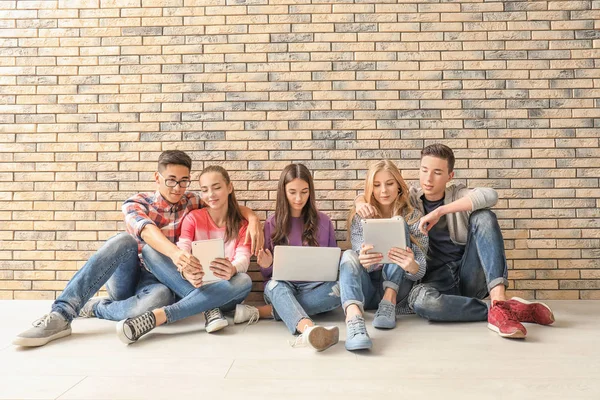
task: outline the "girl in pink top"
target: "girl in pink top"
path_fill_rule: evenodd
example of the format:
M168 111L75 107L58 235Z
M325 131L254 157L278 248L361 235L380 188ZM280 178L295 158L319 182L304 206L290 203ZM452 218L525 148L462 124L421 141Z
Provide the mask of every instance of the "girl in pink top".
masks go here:
M191 254L192 242L196 241L223 238L225 247L225 255L232 265L236 268L237 272L246 272L250 263L250 244L244 244L246 232L248 224L246 220L242 220L236 238L227 239L227 226L218 226L211 215L212 209L210 207L195 210L188 214L183 221L181 233L177 246ZM217 259L215 263L226 263L227 260Z

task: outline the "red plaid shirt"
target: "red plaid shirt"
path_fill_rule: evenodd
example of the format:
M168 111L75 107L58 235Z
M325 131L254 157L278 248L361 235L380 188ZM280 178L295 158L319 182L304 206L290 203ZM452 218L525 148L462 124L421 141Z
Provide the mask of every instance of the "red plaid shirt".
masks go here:
M202 208L200 196L192 192L186 192L178 203L172 204L166 201L161 195L159 191L152 193L140 193L133 196L128 199L123 203L122 210L125 216L126 228L127 232L136 238L138 242L138 248L139 254L145 243L141 236L142 229L148 224L152 224L158 227L168 240L174 243L178 241L181 231L181 224L186 215L193 210Z

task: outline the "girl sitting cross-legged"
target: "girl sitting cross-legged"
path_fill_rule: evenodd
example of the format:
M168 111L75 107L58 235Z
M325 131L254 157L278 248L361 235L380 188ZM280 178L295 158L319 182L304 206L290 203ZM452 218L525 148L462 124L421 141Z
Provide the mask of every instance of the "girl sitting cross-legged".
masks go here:
M245 305L237 305L234 320L235 324L247 321L255 322L260 318L273 318L283 321L291 333L300 333L293 346L304 344L320 352L339 342L339 331L338 327L326 327L315 325L310 316L333 310L341 305L337 282L305 282L272 280L274 246L280 245L303 246L337 247L333 225L328 216L316 209L314 186L310 171L302 164L290 164L282 171L278 186L275 214L269 217L264 225L265 249L260 251L257 258L262 274L265 279L265 294L266 306L256 307Z

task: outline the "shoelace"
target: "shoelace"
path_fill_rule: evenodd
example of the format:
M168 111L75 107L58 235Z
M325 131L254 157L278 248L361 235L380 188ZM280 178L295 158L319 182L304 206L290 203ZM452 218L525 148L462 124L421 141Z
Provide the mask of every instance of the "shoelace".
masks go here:
M394 305L386 303L380 303L380 304L375 314L375 318L381 315L386 316L395 316L396 307Z
M259 314L258 310L253 307L248 305L244 305L245 309L250 312L252 313L250 318L247 324L248 325L254 324L258 322L260 317Z
M223 318L222 315L222 314L219 308L215 308L205 312L205 318L207 322L208 323L212 322L215 319L219 319Z
M36 320L31 324L35 327L39 327L43 325L45 327L47 327L49 322L53 319L53 318L52 314L47 314L45 315L37 320Z
M360 318L354 318L348 322L347 325L348 332L347 335L349 337L353 337L360 334L366 334L366 328L364 323L364 319Z
M526 322L529 321L537 321L533 306L528 306L527 308L521 311L517 312L513 312L514 315L517 320Z
M127 321L128 324L132 329L134 333L134 339L138 340L137 339L154 328L155 324L153 315L150 311L139 316L134 318Z
M293 340L288 341L288 342L292 348L301 347L305 346L306 344L305 340L304 339L304 333L299 335L292 341Z
M518 320L514 312L511 310L509 305L502 301L497 301L494 305L504 317L511 320L518 321Z

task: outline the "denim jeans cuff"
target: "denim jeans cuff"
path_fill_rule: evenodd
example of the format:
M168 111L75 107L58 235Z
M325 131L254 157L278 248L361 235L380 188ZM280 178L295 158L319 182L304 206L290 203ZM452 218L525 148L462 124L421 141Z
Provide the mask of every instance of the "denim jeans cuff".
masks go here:
M300 316L300 318L296 320L294 326L293 324L293 328L289 327L288 327L292 335L300 334L300 333L297 329L297 327L300 321L304 320L302 319L307 319L311 321L313 320L309 317L304 316ZM314 320L313 323L314 325Z
M75 316L72 316L60 307L53 305L51 311L60 314L66 321L70 323L73 321L74 317Z
M171 313L169 309L169 306L163 308L164 311L166 316L166 324L168 324L172 323L172 321L173 315L172 317Z
M491 291L495 287L501 284L503 284L507 289L508 285L508 281L507 279L503 277L498 277L500 278L493 279L488 285L488 291Z
M349 306L354 304L358 306L362 313L364 314L364 306L363 302L356 300L348 300L344 302L342 306L343 309L345 314L346 314L346 310Z
M390 288L396 292L397 294L399 290L399 285L391 281L384 281L382 285L383 285L384 292L387 288Z

